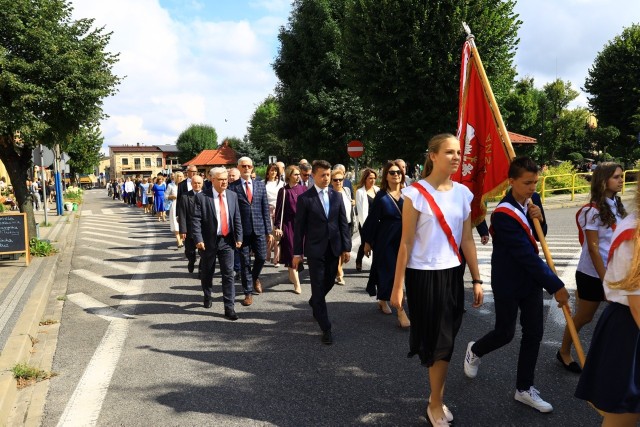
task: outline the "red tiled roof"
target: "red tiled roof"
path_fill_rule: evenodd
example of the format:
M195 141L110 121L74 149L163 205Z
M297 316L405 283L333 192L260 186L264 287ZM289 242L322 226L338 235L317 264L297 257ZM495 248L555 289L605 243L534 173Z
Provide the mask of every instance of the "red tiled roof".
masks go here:
M183 166L187 166L191 165L200 166L229 165L236 165L238 156L236 152L230 147L226 141L217 149L204 150L192 159L184 163Z
M534 138L527 136L508 131L509 136L512 144L536 144L537 140Z
M156 146L128 146L109 146L110 150L115 153L132 152L137 152L135 153L144 152L160 152L161 150Z

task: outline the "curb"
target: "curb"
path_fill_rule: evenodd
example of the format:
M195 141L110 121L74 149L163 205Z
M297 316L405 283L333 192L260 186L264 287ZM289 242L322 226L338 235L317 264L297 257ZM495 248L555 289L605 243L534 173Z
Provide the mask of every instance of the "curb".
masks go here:
M28 268L36 268L34 277L37 282L21 312L0 356L0 426L9 425L10 419L16 408L20 392L10 369L17 364L29 362L34 352L41 321L49 303L50 297L62 255L69 245L69 236L75 233L68 233L65 237L63 232L70 217L63 215L52 226L46 238L54 241L62 237L56 246L60 250L57 254L44 258L37 258ZM36 366L37 368L47 370L51 367ZM36 387L44 382L40 382L29 387Z

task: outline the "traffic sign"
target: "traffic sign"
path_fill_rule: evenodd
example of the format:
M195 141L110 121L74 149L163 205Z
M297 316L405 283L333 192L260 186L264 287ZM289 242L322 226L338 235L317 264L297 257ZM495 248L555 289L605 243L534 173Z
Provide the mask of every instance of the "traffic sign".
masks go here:
M352 140L354 141L350 141L347 145L347 151L349 156L353 158L357 158L361 157L364 153L364 146L362 142L357 140Z

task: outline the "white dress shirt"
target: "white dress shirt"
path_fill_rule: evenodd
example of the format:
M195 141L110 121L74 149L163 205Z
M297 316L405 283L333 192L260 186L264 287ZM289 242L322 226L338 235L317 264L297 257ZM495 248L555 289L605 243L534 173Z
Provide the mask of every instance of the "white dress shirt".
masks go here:
M216 232L219 237L222 233L221 229L220 209L219 198L219 193L214 189L212 189L214 202L215 211L217 222L217 230ZM225 207L229 232L231 232L231 229L229 217L230 216L229 211L227 198L226 191L222 193L222 196Z

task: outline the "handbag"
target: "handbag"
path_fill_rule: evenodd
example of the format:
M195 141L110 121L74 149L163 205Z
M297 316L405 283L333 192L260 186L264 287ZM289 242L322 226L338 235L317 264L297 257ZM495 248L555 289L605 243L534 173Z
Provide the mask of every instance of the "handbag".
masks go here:
M286 200L286 190L283 186L282 191L283 189L283 200L281 212L281 216L278 230L281 232L279 234L274 232L274 237L276 242L280 242L282 238L283 234L282 228L283 222L283 218Z

